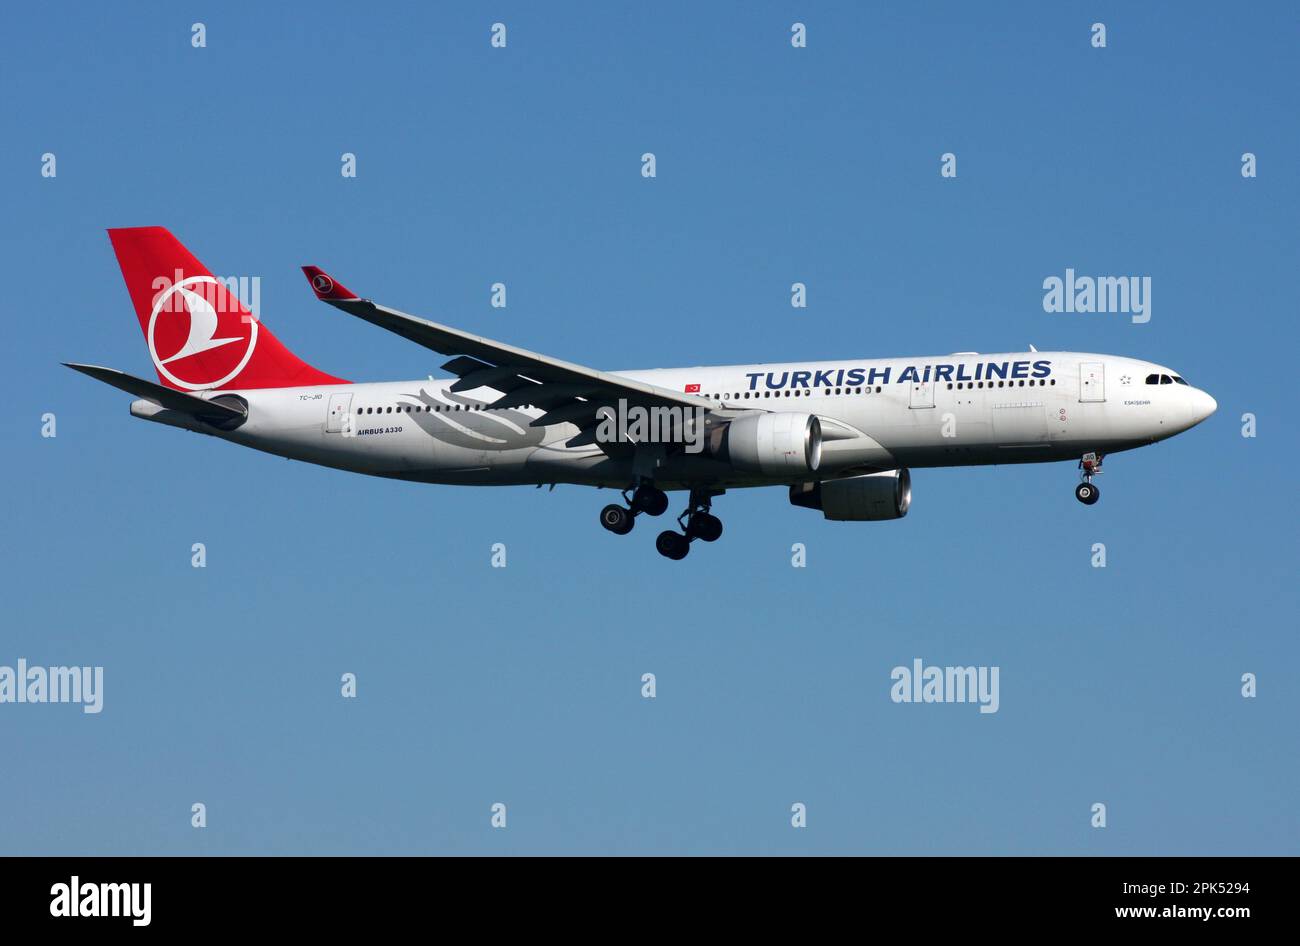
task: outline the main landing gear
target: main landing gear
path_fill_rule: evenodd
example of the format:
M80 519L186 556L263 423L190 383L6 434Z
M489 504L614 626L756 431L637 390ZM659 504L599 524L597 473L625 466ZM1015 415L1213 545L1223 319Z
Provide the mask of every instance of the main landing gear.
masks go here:
M663 556L680 561L689 551L691 542L697 539L708 542L716 541L723 532L722 522L710 512L712 497L721 494L720 490L691 490L688 508L677 518L681 531L666 530L656 538L656 548ZM668 497L664 492L644 482L633 491L624 491L625 505L609 504L600 511L600 522L604 528L616 534L624 535L632 531L636 516L642 513L657 517L667 511Z
M708 542L716 541L721 535L723 530L722 521L710 513L711 501L716 492L695 489L691 491L688 508L677 518L683 532L665 531L656 538L656 549L664 556L674 560L682 560L689 551L691 542L696 539Z
M664 492L648 484L641 484L629 497L627 489L623 493L626 505L610 504L603 508L600 514L601 525L609 531L619 535L625 535L631 531L635 522L635 516L642 513L657 517L665 512L668 506L668 497Z
M1080 461L1079 466L1081 470L1081 481L1075 490L1076 498L1085 505L1093 505L1099 500L1099 490L1092 482L1094 476L1102 472L1102 455L1091 452L1084 455Z

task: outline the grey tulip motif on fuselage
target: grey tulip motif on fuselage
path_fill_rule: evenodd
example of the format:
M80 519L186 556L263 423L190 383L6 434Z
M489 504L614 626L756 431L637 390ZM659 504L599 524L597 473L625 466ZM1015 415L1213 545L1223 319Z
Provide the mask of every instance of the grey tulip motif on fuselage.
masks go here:
M410 419L436 440L461 448L490 451L506 451L540 445L544 439L545 427L528 427L532 418L516 409L490 409L487 403L445 392L440 400L422 389L418 395L407 395L422 404L436 409L426 412L422 411L410 414ZM449 403L461 406L460 410L448 410ZM475 409L480 405L484 406L483 410Z

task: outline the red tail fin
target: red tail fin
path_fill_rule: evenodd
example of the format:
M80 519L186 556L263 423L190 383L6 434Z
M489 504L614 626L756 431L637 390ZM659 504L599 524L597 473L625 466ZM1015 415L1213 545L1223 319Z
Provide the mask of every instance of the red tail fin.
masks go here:
M161 384L180 390L283 387L349 383L322 372L295 357L271 332L164 227L109 229L110 237Z

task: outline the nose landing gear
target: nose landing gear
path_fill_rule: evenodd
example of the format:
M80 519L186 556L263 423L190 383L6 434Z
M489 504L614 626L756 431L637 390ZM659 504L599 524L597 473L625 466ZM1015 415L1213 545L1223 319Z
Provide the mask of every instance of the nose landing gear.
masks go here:
M1102 471L1102 455L1091 452L1083 455L1079 464L1081 472L1081 481L1075 489L1076 498L1085 505L1093 505L1099 500L1099 489L1092 483L1094 475L1099 475Z
M608 505L601 510L600 521L603 527L614 534L625 535L632 530L637 514L644 513L653 516L663 515L668 506L668 497L664 492L647 483L637 486L630 497L626 489L623 494L626 506L615 504Z

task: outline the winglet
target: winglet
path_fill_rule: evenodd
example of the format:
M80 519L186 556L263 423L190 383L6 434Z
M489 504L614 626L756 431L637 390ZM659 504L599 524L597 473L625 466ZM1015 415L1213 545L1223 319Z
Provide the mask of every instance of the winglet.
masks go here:
M318 299L329 302L354 300L360 298L317 266L306 265L302 267L304 273L307 277L314 292Z

